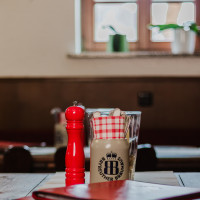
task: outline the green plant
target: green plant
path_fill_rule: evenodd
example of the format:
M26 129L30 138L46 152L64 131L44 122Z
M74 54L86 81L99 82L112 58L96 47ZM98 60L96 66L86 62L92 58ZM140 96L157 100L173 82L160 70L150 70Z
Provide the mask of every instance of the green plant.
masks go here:
M159 28L160 31L163 31L169 29L182 29L186 31L190 30L195 32L196 34L200 36L200 30L199 30L197 25L196 23L186 22L186 24L185 22L183 26L181 26L176 24L172 24L156 25L149 25L150 30L151 29L156 27Z
M106 29L107 28L111 30L116 34L119 34L114 27L110 25L107 25L102 27L104 29Z
M128 43L126 37L126 35L123 35L116 31L116 29L112 26L110 25L106 25L101 27L104 29L109 29L113 31L114 33L114 35L110 34L109 37L109 39L107 43L107 51L110 52L127 52L128 50Z

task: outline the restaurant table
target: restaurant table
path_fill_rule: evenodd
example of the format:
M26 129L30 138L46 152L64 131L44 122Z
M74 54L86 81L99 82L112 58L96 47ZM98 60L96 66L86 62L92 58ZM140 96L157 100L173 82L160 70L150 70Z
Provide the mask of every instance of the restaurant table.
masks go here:
M187 146L171 146L155 145L154 148L156 153L157 161L158 159L157 168L159 170L168 170L170 169L174 171L181 171L179 170L186 171L200 171L200 149L199 147Z
M48 188L57 187L61 187L65 185L65 172L59 172L57 173L52 173L32 174L30 173L26 174L20 173L22 174L12 173L0 173L0 199L3 200L14 199L23 197L31 195L34 190ZM135 172L135 180L144 182L161 184L177 186L188 187L200 188L200 173L174 173L171 171L158 171L154 172ZM89 183L89 172L86 172L85 178L87 183Z
M160 162L161 163L165 161L173 160L177 160L182 162L187 161L196 161L196 160L200 161L200 149L199 147L185 146L178 146L160 145L156 145L154 146L156 153L156 155L157 157ZM54 158L54 155L56 151L56 148L54 147L30 147L30 150L31 154L36 162L43 160L47 162L52 162ZM84 147L84 150L86 159L89 159L90 157L90 148L88 147Z
M156 153L157 161L157 170L161 170L186 171L200 171L200 148L198 147L182 146L173 146L155 145L154 148ZM31 147L30 150L31 154L33 157L34 161L36 164L40 164L42 162L46 164L48 166L53 168L54 166L54 155L56 151L56 147ZM90 157L90 149L89 147L85 147L84 149L86 161L88 161L89 163Z
M163 170L184 171L200 171L200 148L198 147L182 146L163 146L155 145L154 148L156 153L157 161L157 170ZM39 172L43 171L54 172L55 170L54 156L56 151L56 147L30 147L30 152L33 158L34 164L34 170L35 172L39 171ZM89 162L90 158L90 150L89 146L84 148L86 162ZM3 162L3 154L0 154L0 166L2 166Z

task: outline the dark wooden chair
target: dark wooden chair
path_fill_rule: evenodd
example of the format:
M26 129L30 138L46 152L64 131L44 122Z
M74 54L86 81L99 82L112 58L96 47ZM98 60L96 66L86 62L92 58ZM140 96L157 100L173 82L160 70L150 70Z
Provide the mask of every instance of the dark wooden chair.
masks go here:
M68 147L61 147L59 148L58 148L54 156L55 170L58 171L65 171L65 156L67 148Z
M136 171L155 171L157 167L157 160L156 153L152 145L148 144L141 144L139 145L138 146L137 156L136 165Z
M28 173L33 171L33 160L31 155L27 146L22 146L24 147L13 147L6 150L4 154L3 163L3 172L10 173L15 173L13 172L22 173Z

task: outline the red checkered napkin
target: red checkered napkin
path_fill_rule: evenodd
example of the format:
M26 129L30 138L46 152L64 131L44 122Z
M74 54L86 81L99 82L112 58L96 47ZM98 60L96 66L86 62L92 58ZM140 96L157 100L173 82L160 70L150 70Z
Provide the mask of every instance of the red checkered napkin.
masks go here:
M94 134L94 138L97 139L109 139L124 138L124 131L125 117L119 116L108 116L104 117L97 117L92 119L92 125Z

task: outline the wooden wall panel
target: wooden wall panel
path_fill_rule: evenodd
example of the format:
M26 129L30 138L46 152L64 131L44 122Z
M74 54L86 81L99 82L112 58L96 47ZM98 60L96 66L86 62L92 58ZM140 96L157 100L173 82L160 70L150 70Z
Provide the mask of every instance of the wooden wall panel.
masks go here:
M200 119L199 115L200 111L200 78L106 78L83 78L70 79L66 79L0 79L0 140L30 141L37 142L45 141L49 144L53 144L53 118L50 114L50 109L57 106L63 109L71 105L74 100L80 101L87 107L93 108L98 107L118 107L124 110L142 110L142 120L140 136L140 142L144 143L148 142L154 144L178 144L199 145L200 133ZM154 94L152 107L139 107L137 101L137 94L141 91L149 91Z

